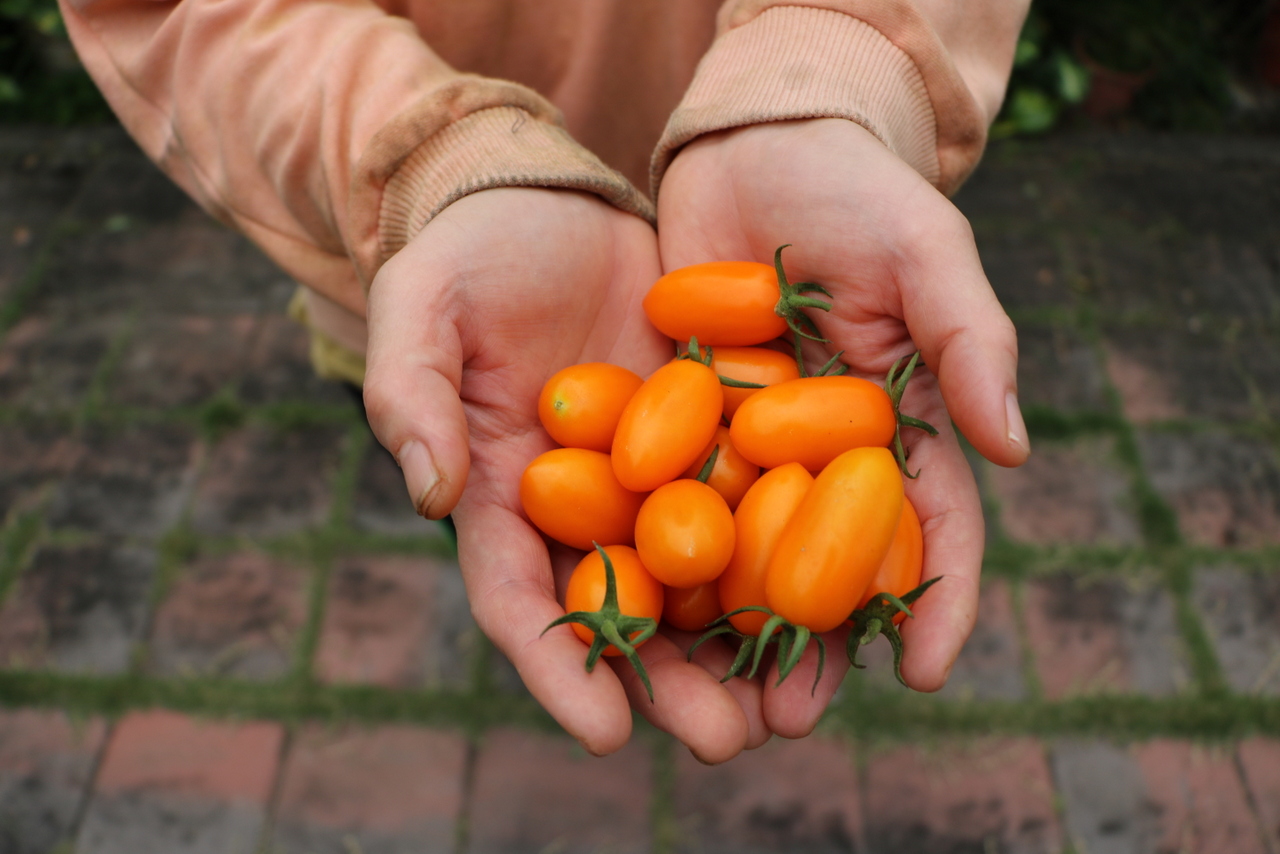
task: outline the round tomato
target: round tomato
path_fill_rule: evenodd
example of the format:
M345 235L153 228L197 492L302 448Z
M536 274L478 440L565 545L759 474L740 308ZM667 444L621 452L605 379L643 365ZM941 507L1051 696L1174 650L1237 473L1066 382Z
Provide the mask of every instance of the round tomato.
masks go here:
M643 308L651 323L667 336L681 342L696 336L700 344L737 346L760 344L778 337L787 330L786 321L775 313L780 291L775 269L767 264L735 261L697 264L673 271L659 278L644 299Z
M623 615L657 620L662 618L664 597L662 585L647 572L635 549L620 545L604 546L614 570L618 609ZM593 550L586 555L573 571L567 586L565 608L568 613L598 611L604 603L606 588L606 576L604 562L598 551ZM584 643L592 644L596 636L591 629L578 623L571 623L573 630ZM620 655L621 651L611 644L602 651L604 655ZM638 631L629 636L634 639Z
M889 395L879 386L865 379L846 376L822 376L791 380L759 390L741 405L732 421L731 434L734 445L744 457L766 468L772 468L791 462L799 462L811 471L819 471L843 452L860 447L886 447L894 441L897 419Z
M713 451L719 448L715 464L705 483L717 491L725 500L731 511L736 509L743 496L760 475L760 468L737 452L730 439L729 428L719 425L714 436L709 444L684 473L687 478L697 478Z
M893 454L886 448L856 448L839 455L820 473L783 530L766 572L766 604L775 614L814 632L827 632L842 624L857 606L894 540L904 499L902 477Z
M539 530L556 540L577 549L591 549L594 542L613 544L629 544L634 542L635 521L646 496L626 489L617 481L609 455L585 449L562 448L549 451L535 458L524 471L520 484L520 499L526 515Z
M614 433L624 408L643 381L637 374L619 366L606 363L583 363L565 368L553 375L542 388L538 403L538 412L541 423L553 440L565 447L582 448L608 453L611 449Z
M768 386L799 378L799 372L794 356L762 347L713 347L712 369L721 377ZM723 389L724 397L724 414L732 420L740 404L759 390L725 385Z
M712 488L696 480L680 479L659 487L645 500L636 519L635 542L641 560L652 575L666 585L681 588L695 587L715 579L726 568L733 551L735 534L733 516L724 499Z
M785 526L814 482L813 476L797 462L778 467L762 475L744 496L735 513L735 546L730 562L718 580L719 599L722 611L726 614L743 607L766 605L765 586L769 561ZM734 627L744 634L758 635L768 617L764 613L752 611L734 615L729 618Z
M918 515L910 500L904 498L901 514L892 544L858 604L857 608L864 608L877 593L886 592L900 598L918 586L921 580L923 560L923 534ZM899 611L892 620L899 624L907 615Z
M634 492L647 492L680 476L707 445L715 433L723 407L723 395L718 378L708 366L690 359L679 359L658 369L633 395L623 411L612 444L612 463L618 482Z
M664 586L663 620L679 630L692 632L702 631L712 622L721 616L720 604L715 580L690 588L677 588Z

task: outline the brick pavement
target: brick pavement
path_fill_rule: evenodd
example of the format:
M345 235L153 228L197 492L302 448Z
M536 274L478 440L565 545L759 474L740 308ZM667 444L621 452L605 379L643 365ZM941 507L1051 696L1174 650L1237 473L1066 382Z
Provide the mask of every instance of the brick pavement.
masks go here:
M975 461L990 533L980 624L938 696L908 695L889 678L884 646L865 650L870 669L850 676L818 734L798 742L780 741L710 769L644 726L621 754L592 760L548 722L472 624L444 532L412 515L392 460L372 441L345 392L309 374L304 337L282 314L293 285L253 248L194 209L114 130L6 130L0 133L0 852L258 852L262 854L446 852L1262 852L1280 854L1280 216L1280 157L1272 139L1078 136L998 145L956 201L971 219L991 281L1020 329L1022 400L1038 453L1024 470L1006 471Z

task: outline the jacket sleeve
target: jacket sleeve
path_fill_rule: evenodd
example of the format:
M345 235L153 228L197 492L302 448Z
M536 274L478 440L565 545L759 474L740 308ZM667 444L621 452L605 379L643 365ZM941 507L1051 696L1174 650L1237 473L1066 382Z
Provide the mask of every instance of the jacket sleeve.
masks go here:
M153 160L211 214L250 237L290 275L351 311L363 314L365 289L379 267L446 205L467 193L498 186L564 187L596 193L622 209L652 218L652 205L620 175L570 138L555 107L535 92L514 83L457 72L431 51L408 21L388 14L369 0L59 0L71 39L85 66L129 132Z
M843 117L862 125L945 194L953 194L976 165L985 145L987 129L1000 107L1029 0L728 0L719 11L716 37L669 122L652 158L651 185L654 199L667 167L683 145L703 134L769 121L825 117Z

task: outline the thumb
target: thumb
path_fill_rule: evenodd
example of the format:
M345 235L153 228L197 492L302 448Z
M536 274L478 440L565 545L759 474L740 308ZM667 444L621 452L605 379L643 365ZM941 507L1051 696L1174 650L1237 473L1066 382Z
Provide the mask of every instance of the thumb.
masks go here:
M394 287L377 296L372 288L369 306L369 340L363 395L370 427L380 443L394 455L402 470L409 496L419 514L437 520L449 514L460 499L470 468L468 423L460 397L462 366L461 344L455 325L445 320L424 320L423 314L405 310L391 299Z

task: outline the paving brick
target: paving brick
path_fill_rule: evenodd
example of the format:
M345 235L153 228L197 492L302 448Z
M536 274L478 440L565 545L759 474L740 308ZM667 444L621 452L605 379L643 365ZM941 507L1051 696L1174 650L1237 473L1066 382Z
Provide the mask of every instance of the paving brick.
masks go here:
M284 734L281 725L262 722L239 723L203 722L173 712L160 710L129 713L119 722L109 741L76 847L76 854L252 854L259 848Z
M70 472L51 493L47 516L48 526L126 537L156 538L177 523L190 497L203 448L194 429L180 424L129 424L120 428L93 428L82 435L83 448Z
M75 821L85 798L106 730L103 720L97 717L72 722L64 712L40 710L0 711L0 850L10 854L47 854L72 841Z
M204 557L187 567L173 583L154 616L148 670L161 675L225 675L254 680L271 680L285 675L291 667L295 641L307 618L308 572L304 568L255 552L238 552L234 554Z
M760 854L767 852L840 852L865 850L857 776L851 748L841 739L815 735L799 741L786 741L776 738L757 750L743 753L730 762L717 766L703 766L682 750L678 753L673 801L677 826L676 851L703 854Z
M1069 543L1084 544L1136 545L1141 542L1140 528L1129 503L1130 479L1114 460L1112 440L1099 438L1078 440L1070 444L1042 443L1022 467L1011 469L990 465L987 478L989 493L999 504L1002 530L1010 539L1037 544Z
M286 762L271 851L275 854L409 854L453 851L462 804L467 755L465 739L456 733L405 726L387 726L371 729L307 726L295 737Z
M1055 784L1061 798L1067 834L1075 849L1093 854L1147 854L1157 850L1154 843L1161 837L1160 808L1148 798L1142 770L1128 749L1102 740L1064 739L1052 745L1052 764Z
M477 757L469 818L469 854L522 854L540 851L574 854L608 851L612 854L639 854L651 849L650 812L653 785L651 756L646 746L635 740L621 750L604 758L591 757L570 738L527 731L500 728L487 731Z
M1193 596L1203 624L1209 635L1223 672L1231 688L1239 693L1280 695L1280 574L1272 572L1249 572L1229 567L1199 569L1195 574Z
M1180 691L1189 683L1189 673L1183 659L1172 596L1154 581L1080 578L1067 573L1027 583L1025 598L1025 622L1028 640L1045 698L1056 700L1070 696L1129 691L1152 695L1166 695Z
M1203 329L1192 321L1191 327L1162 325L1156 328L1124 326L1104 327L1108 372L1117 390L1125 416L1137 424L1190 415L1222 421L1249 421L1257 415L1240 367L1244 354L1238 342L1224 341L1221 329Z
M1048 407L1063 413L1094 412L1108 412L1109 406L1106 389L1106 374L1092 344L1076 330L1065 324L1046 324L1025 322L1018 324L1018 392L1021 405ZM1038 445L1035 451L1040 452L1044 445Z
M96 546L66 547L42 546L0 611L0 666L101 674L121 673L128 667L132 646L139 641L144 628L146 596L155 568L154 552L143 548Z
M921 747L909 746L873 753L867 761L865 790L868 840L874 852L996 851L1023 854L1046 854L1062 850L1063 837L1054 809L1054 790L1043 744L1029 738Z
M359 529L395 535L442 535L441 524L431 522L418 515L408 494L402 473L393 456L374 440L370 445L360 466L353 503L353 524Z
M463 687L469 672L469 660L477 630L471 617L460 572L455 562L417 556L383 557L372 556L341 559L331 571L324 619L314 666L318 677L327 682L376 684L391 687Z
M257 404L285 400L296 400L340 406L350 403L349 395L339 382L320 380L311 366L308 350L309 344L306 330L282 313L262 315L256 328L239 383L239 397L248 404Z
M1271 852L1280 851L1280 739L1254 737L1238 744L1236 755L1243 780L1256 813L1261 830Z
M63 415L72 413L82 404L97 370L97 366L128 321L123 315L100 315L78 320L64 320L42 315L31 315L10 330L0 343L0 404L17 407L29 413Z
M196 405L206 400L241 374L248 362L248 354L258 321L254 315L240 314L222 317L155 315L141 319L131 332L130 340L112 377L108 399L114 404L150 408L163 408Z
M197 487L192 509L192 523L198 532L216 535L237 534L253 536L269 536L285 534L321 524L327 519L332 499L331 484L340 458L344 433L335 427L307 427L284 433L265 426L250 426L230 433L212 450L206 471Z
M1280 544L1280 469L1272 448L1266 441L1222 432L1179 433L1158 431L1138 431L1139 447L1151 484L1176 511L1182 533L1190 542L1209 546L1250 548Z
M0 457L0 523L14 512L34 509L42 493L67 474L86 452L86 447L80 442L64 434L52 425L26 424L2 424L0 428L0 446L6 450Z

